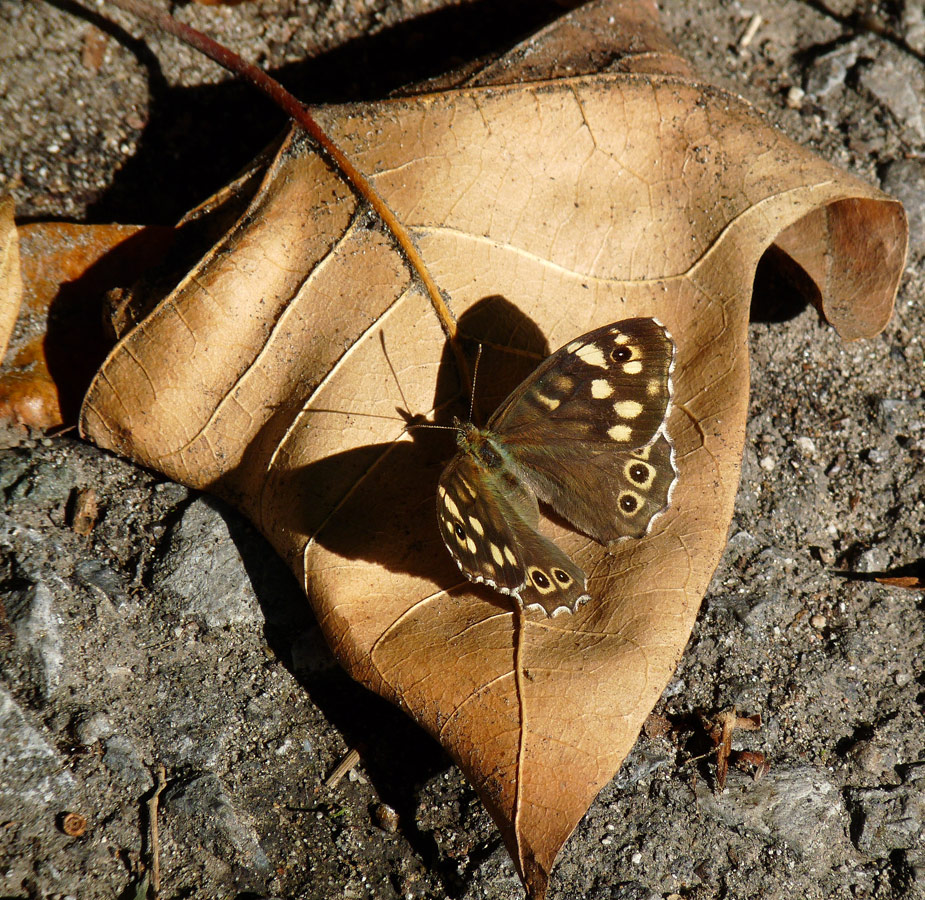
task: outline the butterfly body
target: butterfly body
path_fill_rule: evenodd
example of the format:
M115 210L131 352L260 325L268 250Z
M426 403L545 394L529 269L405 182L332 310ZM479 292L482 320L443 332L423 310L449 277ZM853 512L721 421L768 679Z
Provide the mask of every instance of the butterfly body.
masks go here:
M666 330L655 319L641 318L621 321L580 336L550 356L510 394L483 428L456 420L458 451L442 473L438 489L438 516L443 540L465 577L516 598L525 607L539 607L550 615L572 610L590 598L585 572L558 546L538 531L540 499L582 532L605 545L622 538L644 536L657 515L668 506L675 476L672 445L665 431L670 402L674 346Z

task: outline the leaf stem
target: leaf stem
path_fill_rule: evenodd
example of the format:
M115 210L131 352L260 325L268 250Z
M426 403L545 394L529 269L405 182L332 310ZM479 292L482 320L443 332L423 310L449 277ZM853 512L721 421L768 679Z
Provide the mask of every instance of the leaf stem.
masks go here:
M369 203L394 237L412 270L423 284L445 333L453 345L458 358L463 357L457 345L457 328L455 320L438 286L429 272L409 233L363 173L358 170L339 146L325 132L312 115L310 109L262 69L205 34L141 0L107 0L112 4L179 39L229 71L261 90L317 143L328 160L360 197ZM467 373L465 365L461 372Z

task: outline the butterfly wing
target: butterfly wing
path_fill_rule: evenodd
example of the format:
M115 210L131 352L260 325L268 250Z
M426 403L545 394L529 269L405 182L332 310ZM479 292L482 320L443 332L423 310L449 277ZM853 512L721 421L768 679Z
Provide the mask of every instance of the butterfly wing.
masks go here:
M557 511L583 532L605 544L620 538L646 534L653 519L668 506L676 475L672 445L663 428L670 408L674 344L664 327L652 318L634 318L608 325L578 337L546 359L505 401L488 424L516 467L516 475Z
M472 581L486 584L502 593L513 596L525 607L540 606L549 616L564 610L572 611L588 598L585 573L559 547L535 530L538 519L537 501L533 492L503 467L489 470L469 453L461 449L444 469L437 491L437 511L443 540L463 574Z

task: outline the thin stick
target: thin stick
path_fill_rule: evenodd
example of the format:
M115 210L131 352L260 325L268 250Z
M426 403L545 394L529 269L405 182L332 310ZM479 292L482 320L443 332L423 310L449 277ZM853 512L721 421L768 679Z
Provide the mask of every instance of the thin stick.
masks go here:
M166 786L166 773L164 764L159 764L157 768L155 789L147 803L150 837L151 861L151 885L152 897L156 900L160 889L159 839L158 818L158 809L159 797Z
M456 347L457 326L439 288L433 279L408 232L365 176L354 166L345 153L325 132L312 115L310 109L264 71L203 33L140 0L108 0L114 5L169 33L259 89L311 136L332 164L361 197L368 202L390 231L414 272L418 275L428 295L446 335ZM456 351L458 361L462 359L461 349Z
M331 789L337 785L349 771L355 767L361 758L358 749L351 749L325 781L323 785L325 789Z

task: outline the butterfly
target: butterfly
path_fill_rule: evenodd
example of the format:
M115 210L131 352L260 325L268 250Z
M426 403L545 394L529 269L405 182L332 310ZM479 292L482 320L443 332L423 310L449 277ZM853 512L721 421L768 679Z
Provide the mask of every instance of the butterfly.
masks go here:
M515 598L523 608L539 608L549 615L572 611L589 599L586 574L559 546L538 531L540 499L580 531L606 546L622 538L645 536L656 517L668 507L677 476L673 446L666 429L671 400L675 348L671 336L655 318L626 319L589 332L569 342L546 359L504 400L483 429L454 417L458 450L442 472L437 491L438 522L443 540L464 576Z

